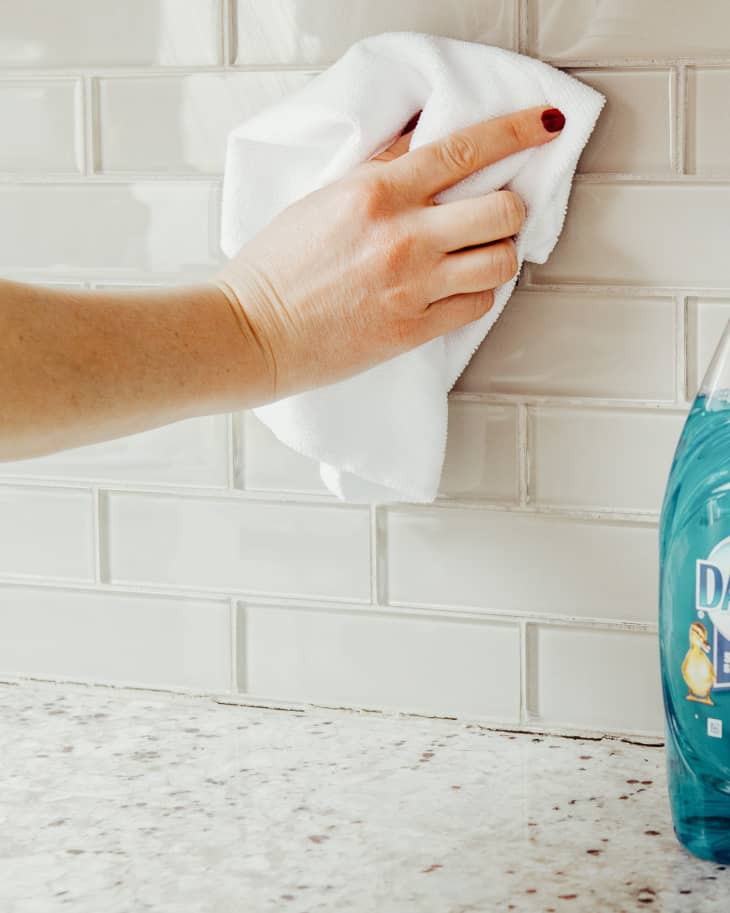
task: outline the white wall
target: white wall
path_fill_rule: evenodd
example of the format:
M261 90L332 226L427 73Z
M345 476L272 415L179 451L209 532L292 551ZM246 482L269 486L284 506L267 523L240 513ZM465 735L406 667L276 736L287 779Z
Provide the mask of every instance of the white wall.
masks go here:
M452 393L448 456L440 501L433 507L366 508L340 505L324 493L314 464L285 450L251 415L220 416L183 423L127 439L0 468L0 672L217 691L238 690L276 698L416 710L558 729L656 733L662 730L656 635L657 519L665 477L687 405L730 308L730 262L725 254L730 208L730 122L723 114L730 85L730 8L719 0L666 10L660 0L563 0L238 0L29 0L4 6L0 49L0 271L10 278L85 285L154 284L208 276L219 260L217 232L224 136L234 123L306 80L363 34L410 27L521 49L570 69L608 95L608 105L583 160L563 238L547 265L526 270L514 299Z

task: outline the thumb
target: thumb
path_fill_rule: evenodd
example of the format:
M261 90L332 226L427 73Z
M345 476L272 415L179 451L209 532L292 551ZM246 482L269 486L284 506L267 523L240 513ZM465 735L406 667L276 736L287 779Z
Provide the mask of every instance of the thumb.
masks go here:
M371 161L377 161L388 162L400 157L409 151L412 136L421 114L421 111L417 111L404 127L399 136L391 146L372 158Z

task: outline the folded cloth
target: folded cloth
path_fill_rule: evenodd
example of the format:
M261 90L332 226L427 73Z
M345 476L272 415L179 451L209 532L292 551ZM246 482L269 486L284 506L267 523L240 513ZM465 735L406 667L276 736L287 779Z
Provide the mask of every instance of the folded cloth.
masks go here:
M555 245L563 224L575 166L605 101L601 94L543 62L495 47L414 33L388 33L357 42L332 66L279 103L255 115L229 134L223 188L221 248L229 257L285 207L306 194L343 176L350 168L387 148L417 111L422 111L409 147L413 149L475 122L541 104L557 107L567 116L563 132L549 144L514 154L479 171L437 196L440 203L484 194L505 187L518 193L526 203L527 218L515 242L519 261L544 262ZM482 318L347 379L257 408L253 411L285 445L320 462L320 474L327 488L342 500L359 502L432 501L436 497L446 448L448 393L503 309L517 278L496 288L493 308Z

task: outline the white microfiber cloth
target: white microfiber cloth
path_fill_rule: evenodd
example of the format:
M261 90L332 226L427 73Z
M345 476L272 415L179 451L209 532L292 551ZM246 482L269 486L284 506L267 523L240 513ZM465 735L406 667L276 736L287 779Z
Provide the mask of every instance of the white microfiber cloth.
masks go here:
M563 223L575 167L606 99L598 92L543 62L495 47L414 33L388 33L357 42L334 65L284 100L251 118L229 134L224 180L222 216L222 249L229 257L285 207L306 194L333 181L391 144L414 113L422 111L410 145L412 149L479 121L536 105L556 106L567 116L562 134L548 144L512 155L468 177L435 198L442 203L483 194L505 187L518 193L526 203L527 219L515 242L519 261L544 262L556 243ZM447 439L448 393L499 315L514 289L516 278L496 289L494 305L484 317L350 378L254 409L256 415L287 446L320 462L320 474L327 487L342 500L360 502L433 501L437 494Z

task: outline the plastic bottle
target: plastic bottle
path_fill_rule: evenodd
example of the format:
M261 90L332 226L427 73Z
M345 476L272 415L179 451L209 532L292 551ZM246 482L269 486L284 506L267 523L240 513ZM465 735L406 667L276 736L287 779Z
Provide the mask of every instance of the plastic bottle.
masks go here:
M723 863L730 863L730 326L728 322L688 416L675 453L664 498L660 524L660 597L659 630L661 669L665 713L668 786L675 832L682 845L697 856Z

